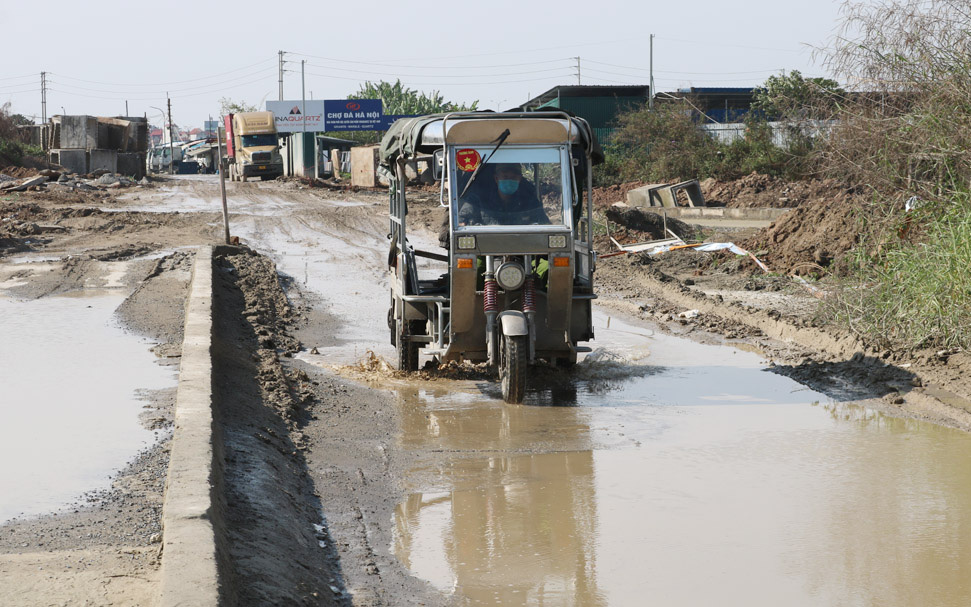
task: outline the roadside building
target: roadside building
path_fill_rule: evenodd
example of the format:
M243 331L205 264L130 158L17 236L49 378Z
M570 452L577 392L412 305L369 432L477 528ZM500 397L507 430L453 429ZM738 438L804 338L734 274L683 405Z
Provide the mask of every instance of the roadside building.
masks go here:
M600 86L596 85L563 85L554 87L538 96L531 99L522 105L523 109L534 111L547 109L551 110L560 109L565 110L585 119L593 129L598 139L605 141L614 129L616 118L620 113L647 104L651 88L647 85Z

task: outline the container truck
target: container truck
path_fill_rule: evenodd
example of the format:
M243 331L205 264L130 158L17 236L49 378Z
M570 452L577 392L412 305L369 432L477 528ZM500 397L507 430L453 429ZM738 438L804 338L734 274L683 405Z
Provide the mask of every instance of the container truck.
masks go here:
M283 174L283 164L279 149L273 113L268 111L230 114L225 117L226 149L230 181L245 181L250 177L258 176L263 180L273 179Z

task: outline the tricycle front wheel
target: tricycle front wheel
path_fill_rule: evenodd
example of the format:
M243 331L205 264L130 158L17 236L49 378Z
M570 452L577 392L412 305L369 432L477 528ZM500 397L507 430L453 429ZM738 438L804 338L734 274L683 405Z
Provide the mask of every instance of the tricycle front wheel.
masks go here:
M523 402L525 391L528 345L527 336L504 336L501 339L499 372L503 398L505 402L516 404Z

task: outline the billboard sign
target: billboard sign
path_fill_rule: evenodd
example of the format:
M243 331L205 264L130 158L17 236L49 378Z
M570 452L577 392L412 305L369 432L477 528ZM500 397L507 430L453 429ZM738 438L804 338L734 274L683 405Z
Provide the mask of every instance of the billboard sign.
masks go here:
M278 133L342 131L387 130L389 123L387 118L383 113L381 99L367 99L353 100L305 100L266 101L266 110L273 112Z
M273 112L277 133L308 132L319 132L327 130L324 123L325 100L285 100L283 101L266 101L266 110Z
M325 100L325 126L327 131L348 131L383 130L383 108L381 99L360 99L346 100Z

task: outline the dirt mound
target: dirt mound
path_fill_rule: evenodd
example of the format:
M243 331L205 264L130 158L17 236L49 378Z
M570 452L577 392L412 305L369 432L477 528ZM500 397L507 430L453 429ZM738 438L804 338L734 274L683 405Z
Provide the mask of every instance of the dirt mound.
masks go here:
M606 211L606 216L608 220L622 227L624 231L620 236L633 238L637 241L653 240L670 238L670 234L665 231L665 219L659 214L638 208L610 206ZM694 227L684 222L674 218L666 218L666 228L685 240L695 239L696 231ZM622 242L625 240L614 234L614 237Z
M0 170L0 173L18 179L35 176L39 174L39 169L29 167L13 166L8 166Z
M630 190L638 188L648 184L648 182L640 181L635 181L622 184L603 187L594 188L593 193L594 209L602 209L608 207L616 202L627 202L627 194Z
M737 244L742 247L757 254L772 270L798 274L821 274L826 272L845 273L845 264L840 259L857 244L859 232L859 222L865 208L860 198L844 194L840 197L816 199L787 213L752 237Z
M721 182L711 178L702 181L700 185L708 205L729 207L784 208L798 207L811 201L823 198L840 198L850 193L850 188L833 179L813 179L801 181L788 181L754 172L742 178L726 182Z

